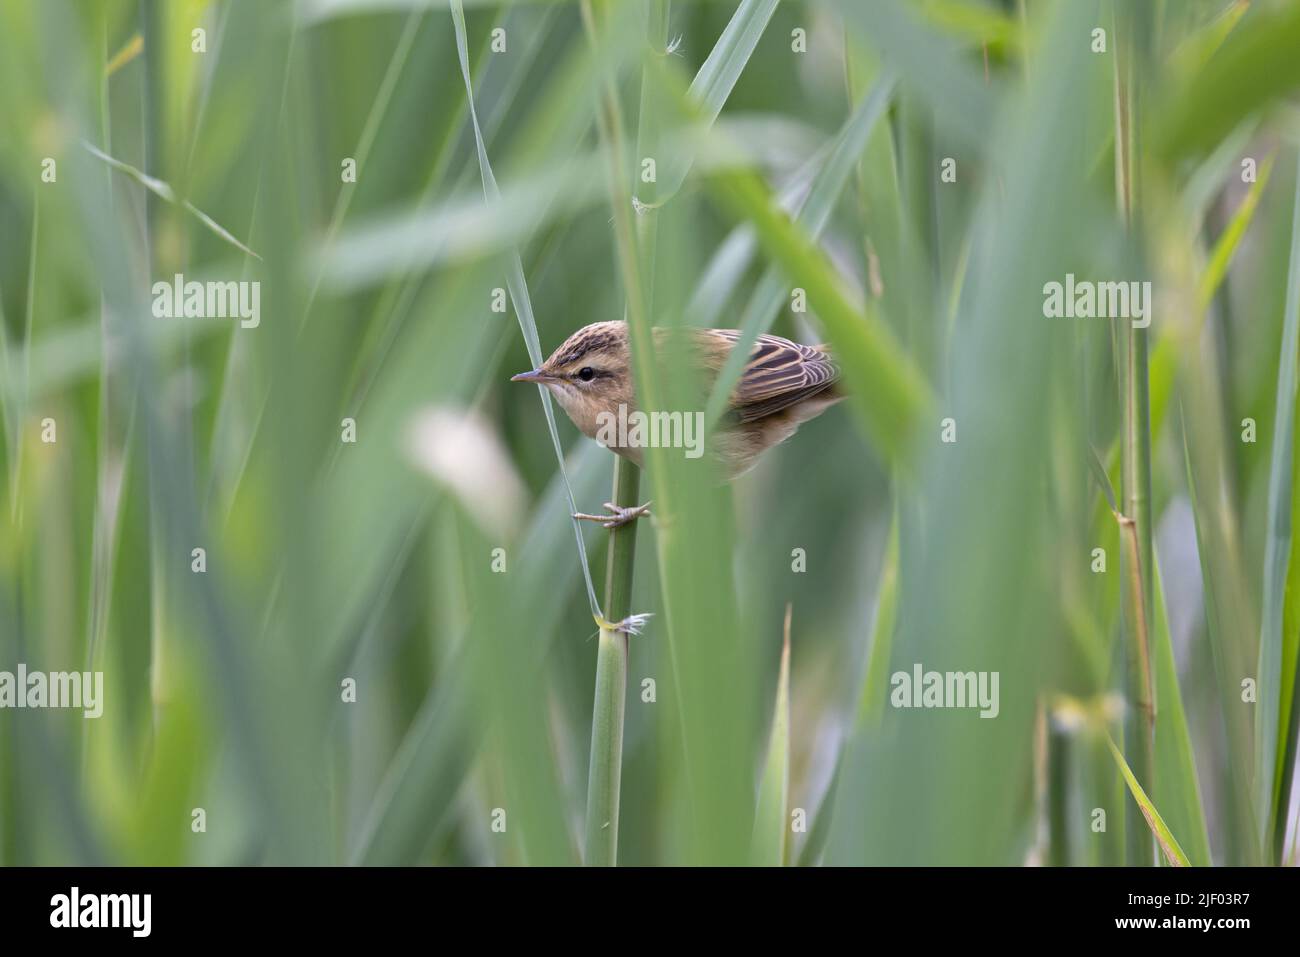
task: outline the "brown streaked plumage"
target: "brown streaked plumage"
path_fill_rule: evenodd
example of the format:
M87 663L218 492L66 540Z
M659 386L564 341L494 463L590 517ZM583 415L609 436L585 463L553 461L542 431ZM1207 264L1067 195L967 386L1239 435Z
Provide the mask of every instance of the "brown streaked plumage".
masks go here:
M790 437L798 427L844 397L838 386L839 372L825 347L804 345L767 333L758 338L730 398L727 412L714 437L713 451L730 479L750 469L762 452ZM531 381L547 387L577 427L590 438L598 434L601 412L616 415L621 402L629 412L638 408L634 397L627 324L619 320L593 323L575 332L537 369L514 376L512 381ZM701 385L710 390L727 358L739 340L740 331L728 329L684 330L692 339L690 352L699 359ZM640 466L643 457L641 448L612 448ZM664 349L670 330L654 329L657 348ZM581 516L598 520L610 516ZM626 510L610 507L616 514Z

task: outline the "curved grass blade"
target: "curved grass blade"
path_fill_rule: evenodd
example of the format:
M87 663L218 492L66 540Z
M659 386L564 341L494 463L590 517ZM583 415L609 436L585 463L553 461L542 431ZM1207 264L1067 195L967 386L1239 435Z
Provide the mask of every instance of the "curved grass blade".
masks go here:
M1178 842L1151 801L1141 787L1110 734L1106 732L1106 741L1114 759L1131 793L1163 854L1172 866L1190 866L1190 863Z
M473 92L469 66L464 10L461 0L450 0L460 64L469 106L485 199L489 203L498 202L500 194L487 154L473 99ZM540 367L543 361L538 333L520 257L516 249L509 257L507 286L533 366ZM570 515L579 511L565 468L563 451L555 421L553 407L548 389L539 385L538 389L559 469L567 493ZM578 519L571 519L591 612L599 624L606 621L597 599Z
M1239 247L1241 241L1253 221L1262 194L1268 183L1274 162L1274 155L1270 154L1260 163L1258 176L1239 205L1228 225L1216 242L1197 287L1197 304L1203 310L1208 308L1223 281Z
M167 183L105 153L88 142L83 141L82 145L89 153L115 169L131 177L151 192L168 202L179 205L193 215L218 237L261 262L262 257L242 242L207 214L187 200L180 200L171 186Z

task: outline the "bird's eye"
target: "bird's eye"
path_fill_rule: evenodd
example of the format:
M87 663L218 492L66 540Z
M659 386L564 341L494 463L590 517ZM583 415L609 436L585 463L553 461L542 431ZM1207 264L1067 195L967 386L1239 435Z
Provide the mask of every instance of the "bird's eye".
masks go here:
M591 382L595 377L595 371L590 367L583 367L578 373L578 378L585 382Z

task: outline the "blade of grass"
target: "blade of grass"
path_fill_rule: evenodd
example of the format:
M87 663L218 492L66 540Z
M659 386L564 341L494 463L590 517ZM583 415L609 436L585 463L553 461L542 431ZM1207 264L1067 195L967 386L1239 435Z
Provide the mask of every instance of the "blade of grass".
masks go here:
M1151 665L1151 627L1153 553L1151 523L1151 478L1148 331L1126 321L1120 334L1123 421L1122 476L1123 516L1119 519L1130 547L1122 553L1127 566L1128 600L1125 606L1128 709L1125 724L1125 744L1133 759L1138 780L1152 787L1155 772L1154 745L1156 704ZM1145 38L1143 16L1130 8L1115 6L1113 23L1116 40L1114 76L1116 193L1122 219L1130 236L1136 232L1135 219L1140 200L1139 170L1140 92L1136 62ZM1150 835L1131 818L1126 832L1129 839L1129 864L1154 864Z
M856 0L841 0L839 7L848 26L860 32L863 39L897 70L904 86L913 89L922 97L946 132L962 145L983 152L990 146L988 132L993 122L996 104L1002 91L998 83L986 83L970 63L958 44L950 38L926 29L917 19L915 8L892 0L864 4Z
M685 325L709 329L724 324L723 313L736 289L744 278L757 251L757 242L752 226L741 224L734 227L724 240L719 243L698 280L685 310ZM782 187L779 194L779 201L784 208L793 209L806 200L811 181L824 165L833 144L829 143L822 146Z
M1216 241L1197 286L1197 311L1195 321L1173 333L1162 336L1156 344L1151 360L1151 415L1153 434L1161 434L1169 402L1179 350L1196 348L1212 303L1226 277L1242 240L1252 223L1262 195L1271 175L1274 157L1270 154L1260 166L1258 176L1239 205L1227 227Z
M363 401L375 382L405 321L411 313L411 305L425 278L422 271L407 270L395 281L386 285L373 313L376 319L353 365L346 392L356 404ZM508 113L513 97L532 73L543 48L547 48L548 57L557 55L547 44L552 38L550 26L559 7L546 7L539 21L531 24L523 50L517 49L504 66L508 72L497 98L483 124L486 143L491 146ZM423 208L437 187L456 196L469 189L476 171L466 166L447 186L448 170L465 134L463 118L468 112L465 102L457 100L449 115L441 142L416 205ZM481 55L471 85L481 90L483 79L491 76L493 64L501 62L499 58ZM521 15L518 9L510 8L500 21L502 29L514 36L515 16ZM522 139L532 141L526 133ZM576 137L563 137L569 142Z
M797 214L796 221L805 226L813 240L820 236L864 149L869 135L888 104L893 88L893 78L883 77L855 109L836 139L835 145L813 183L807 199ZM725 410L732 389L739 378L752 346L761 334L768 330L788 292L783 276L777 268L769 266L751 296L740 322L741 334L719 373L705 409L705 422L710 425L716 422Z
M706 126L711 126L718 116L750 59L780 0L742 0L690 85L688 95L698 106L700 116ZM662 185L657 188L654 203L659 206L678 192L694 161L694 154L688 152L675 155Z
M616 261L624 289L624 312L632 340L633 376L641 408L660 408L659 390L653 374L647 374L651 358L649 313L658 225L658 199L641 210L619 177L625 168L623 122L614 74L606 65L597 94L597 125L606 156L606 177L614 212ZM591 728L591 764L589 768L587 826L588 863L607 866L616 864L620 777L623 760L623 704L627 688L627 644L602 624L597 663L597 694ZM623 545L628 553L615 555L616 537L611 537L608 582L619 585L623 602L632 587L632 536ZM638 147L651 149L658 133L651 107L648 64L642 67L641 109ZM610 11L601 9L601 24L589 0L581 3L582 28L594 53L601 51ZM661 47L667 34L667 7L661 3L645 7L646 51ZM620 459L615 502L623 503L640 493L640 469L626 468ZM674 507L659 470L655 472L655 499L661 514L671 515ZM635 229L630 218L635 207L641 213Z
M1072 342L1069 337L1024 317L1041 309L1042 299L1033 285L1002 282L1004 275L1061 276L1080 253L1074 223L1094 203L1095 185L1080 189L1085 139L1061 104L1074 103L1100 80L1100 65L1082 49L1086 9L1069 3L1047 7L1036 47L1039 82L1013 91L994 135L984 134L1011 189L999 196L996 179L986 178L972 225L978 238L969 270L973 281L953 332L950 406L958 424L958 442L942 443L937 420L919 420L920 480L913 483L922 524L909 521L901 527L900 606L895 655L899 664L943 668L946 661L998 672L1004 689L1015 683L1016 695L1004 695L996 721L927 715L909 708L885 708L883 733L856 733L845 768L828 858L833 863L867 860L886 864L1008 863L1022 860L1033 775L1030 749L1038 695L1061 650L1042 641L1042 628L1055 618L1037 583L1052 560L1039 537L1010 534L1050 506L1045 494L1050 482L1041 450L1051 444L1050 395L1064 380L1054 371ZM1002 462L1034 460L1034 468L993 483L970 484L970 475L992 473ZM960 803L945 799L996 766L998 787L968 793ZM1035 354L1030 364L1009 355L1008 340ZM963 558L968 547L981 549L981 561L973 566ZM934 589L945 582L941 601ZM1014 418L1016 430L1001 427Z
M1276 816L1274 824L1274 853L1279 864L1285 861L1288 809L1292 807L1295 782L1297 750L1300 745L1300 706L1296 699L1297 687L1300 682L1300 537L1292 534L1283 612L1281 671L1282 686L1279 704L1279 736L1285 735L1285 746L1279 740L1278 757L1280 764ZM1292 819L1292 864L1300 849L1300 833L1295 823L1300 817L1300 806L1296 806ZM1291 504L1292 516L1300 510L1300 483L1292 483ZM1297 412L1300 412L1300 396L1297 396Z
M1108 747L1151 834L1170 864L1174 866L1191 866L1178 842L1143 789L1111 736L1107 732L1106 739Z
M602 197L598 175L602 158L596 155L583 157L557 168L550 168L503 184L487 206L479 196L455 195L420 209L375 217L320 245L315 268L323 286L337 292L365 286L388 276L453 264L519 246L543 227L583 211Z
M174 189L164 181L149 175L136 167L114 158L84 140L82 145L88 152L114 169L127 175L158 197L170 203L179 205L194 216L216 235L242 252L259 260L263 258L187 199L183 200L178 198Z
M297 860L309 859L311 851L300 820L286 814L289 788L280 764L269 759L265 731L259 719L268 699L259 683L263 676L246 659L237 609L219 597L214 574L192 576L193 620L208 642L218 695L228 722L240 787L255 802L249 812L249 826L264 830L274 848L270 853ZM82 234L113 330L122 334L123 377L145 396L162 394L156 362L140 316L149 314L147 297L142 299L129 256L124 248L122 226L114 213L106 177L101 177L91 155L74 150L66 155L76 218L69 226ZM154 402L142 402L144 440L158 454L155 480L150 487L174 521L166 553L185 554L195 541L203 541L199 516L171 429ZM56 106L79 137L90 136L92 108L75 95L88 87L70 77ZM42 5L42 37L76 37L77 29L63 4ZM47 50L49 62L66 61L62 54ZM259 58L256 67L270 62Z
M1300 346L1300 166L1298 162L1293 210L1292 231L1274 418L1275 425L1268 489L1268 533L1265 543L1263 601L1257 676L1258 700L1256 715L1256 809L1263 847L1271 853L1274 861L1280 861L1290 797L1290 773L1287 760L1293 717L1283 712L1283 702L1289 700L1293 712L1297 704L1293 692L1296 675L1283 672L1283 662L1289 657L1283 627L1285 596L1292 536L1293 451L1297 393L1297 350Z
M1235 211L1227 227L1219 237L1198 283L1197 292L1197 306L1203 310L1208 309L1224 279L1240 245L1242 239L1252 223L1262 195L1267 186L1274 163L1275 155L1270 153L1260 164L1257 178L1252 184Z
M899 532L896 506L894 519L891 523L888 545L882 570L873 622L867 666L859 699L856 719L858 728L879 726L886 697L887 679L897 615L899 592Z
M987 45L990 53L1010 55L1021 53L1024 43L1024 37L1021 22L1009 14L992 7L982 7L954 0L922 0L918 6L920 12L926 20L948 32L965 38L976 47Z
M13 407L14 401L7 386L12 380L7 328L3 305L3 289L0 287L0 380L6 383L6 387L0 387L0 429L3 433L3 449L6 462L12 470L14 464L17 440L16 411ZM12 473L9 484L10 494L13 494Z
M356 865L413 865L446 827L484 727L473 720L471 674L467 652L460 642L457 653L426 695L371 800L352 844L349 860ZM575 567L568 562L536 561L524 564L522 582L516 583L517 601L539 611L531 624L544 639L539 645L528 644L531 667L540 668L557 631L563 609L553 596L569 593L576 583ZM559 513L568 492L558 475L538 502L518 554L551 555L563 547L568 522ZM569 466L576 491L585 498L596 494L607 478L607 452L593 443L580 447Z
M846 743L843 739L838 746L835 767L821 803L817 810L813 826L799 853L797 867L816 866L821 862L832 828L836 799L840 786L840 782L845 756L845 747Z
M18 508L21 501L22 462L24 445L21 434L21 418L27 416L31 400L31 347L34 325L41 209L38 195L33 205L32 233L30 242L24 322L24 365L22 377L23 391L21 409L17 422L15 440L16 448L14 472L14 479L12 487L15 519L19 516Z
M4 406L6 417L6 434L11 445L9 461L11 466L9 489L12 520L17 524L20 514L23 449L21 430L31 399L31 369L32 337L35 310L34 305L37 273L40 212L39 193L33 201L32 233L30 241L25 302L22 382L21 391L8 396ZM3 337L5 378L9 382L9 356L7 335ZM3 326L3 315L0 307L0 326Z
M1160 702L1155 721L1154 742L1156 774L1152 795L1168 814L1171 824L1184 838L1188 858L1195 867L1212 865L1206 821L1203 809L1191 737L1183 705L1171 640L1159 562L1155 563L1154 588L1153 678L1156 700Z
M777 207L767 187L755 174L739 172L708 177L708 189L721 206L733 215L753 222L765 250L779 265L789 281L806 289L810 308L824 324L851 394L849 400L868 433L889 460L906 459L908 440L917 424L924 420L931 402L928 388L915 365L871 307L860 309L852 305L839 286L841 282L806 232Z
M104 75L109 78L120 69L135 59L143 50L143 36L139 33L135 33L130 38L107 63L104 69Z
M357 170L364 170L379 129L408 58L423 17L425 10L416 8L409 13L398 42L367 115L365 124L352 154ZM344 185L337 194L324 241L326 246L336 237L356 192L355 183ZM307 298L307 307L304 311L303 323L310 313L310 305L314 299L324 273L322 264Z
M1300 46L1300 5L1284 4L1275 6L1259 5L1240 21L1211 58L1194 75L1189 83L1175 83L1162 92L1163 106L1153 114L1160 119L1154 143L1158 151L1170 160L1209 151L1244 119L1273 100L1300 85L1300 60L1294 53Z
M485 200L489 203L498 202L500 193L486 151L474 104L468 54L463 4L460 0L450 0L461 70L469 105ZM520 256L516 249L510 254L507 278L507 287L534 367L540 367L543 361L538 334ZM559 439L549 389L539 385L538 389L559 469L567 491L570 514L579 512L565 469L563 450ZM572 526L592 614L599 625L608 624L597 600L579 522L571 518Z
M789 861L790 719L790 645L792 607L787 603L784 621L783 640L770 736L760 784L751 849L751 864L767 866L785 866Z
M1226 797L1229 815L1227 864L1257 865L1259 861L1258 829L1253 808L1253 739L1248 712L1238 682L1249 669L1250 650L1244 642L1233 640L1237 633L1254 634L1235 547L1223 534L1220 513L1211 510L1199 491L1198 473L1210 476L1212 488L1217 475L1209 470L1220 466L1222 459L1202 447L1201 434L1211 437L1218 433L1211 428L1198 433L1191 423L1200 417L1183 414L1182 426L1187 487L1193 513L1203 585L1206 630L1217 683L1228 757L1229 780ZM1193 385L1190 398L1201 402L1200 391Z
M681 747L670 752L672 761L682 761L682 847L689 861L734 864L746 861L752 829L753 787L750 725L753 720L741 704L755 669L744 654L732 574L731 506L725 488L719 487L710 457L691 460L667 447L647 448L647 471L653 486L662 602L666 621L667 648ZM684 215L693 199L685 197L659 223L674 233L659 252L675 257L674 268L661 270L666 280L651 296L653 277L643 274L647 258L631 190L627 142L616 72L607 66L599 92L598 129L608 159L606 176L613 222L615 261L625 294L636 397L639 408L657 410L692 408L698 387L690 361L661 360L650 330L655 320L670 328L681 322L680 284L672 280L691 265L683 255L691 242ZM596 52L608 48L627 27L623 4L583 2L581 8L588 41ZM684 89L671 85L676 76L651 60L656 78L665 80L656 93L677 91L674 108L689 103Z

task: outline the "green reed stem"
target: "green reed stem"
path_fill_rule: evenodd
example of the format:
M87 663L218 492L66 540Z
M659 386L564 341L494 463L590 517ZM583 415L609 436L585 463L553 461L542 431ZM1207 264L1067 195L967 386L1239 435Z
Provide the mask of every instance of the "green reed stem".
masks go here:
M624 721L626 702L629 635L601 626L599 637L588 783L585 863L590 866L614 866L616 862ZM604 607L607 621L617 623L630 616L637 520L622 527L611 529L607 556ZM641 325L649 323L642 310L648 310L648 299L652 288L657 237L657 210L649 209L638 219L640 260L630 264L632 277L646 279L645 301L636 282L629 283L629 313L640 313ZM622 457L615 457L613 504L628 507L639 505L640 468ZM647 44L662 44L667 40L668 0L647 0L645 25ZM644 144L656 137L655 119L648 94L648 79L643 70L638 142ZM594 15L589 5L583 8L584 21L594 41ZM617 111L614 91L606 89L603 106L606 111ZM620 251L628 252L630 244L620 241Z
M1126 677L1125 759L1143 790L1154 794L1154 755L1155 703L1150 640L1153 602L1152 582L1154 565L1150 509L1151 485L1148 330L1136 328L1128 321L1120 336L1123 416L1122 497L1121 537L1125 587ZM1135 80L1135 46L1142 19L1134 11L1116 6L1115 55L1116 190L1120 210L1130 237L1136 233L1134 221L1138 203L1138 89ZM1136 802L1127 802L1126 841L1129 865L1154 864L1154 840Z
M599 633L587 800L585 863L590 866L613 866L617 861L618 826L624 719L626 700L629 641L627 634L602 627ZM609 621L619 622L630 614L637 520L611 531L607 557L604 608ZM619 456L615 463L613 501L623 507L637 504L640 482L640 469Z
M1060 726L1049 709L1047 716L1047 798L1049 831L1047 863L1054 867L1070 866L1072 860L1070 841L1070 806L1072 749L1071 734Z

